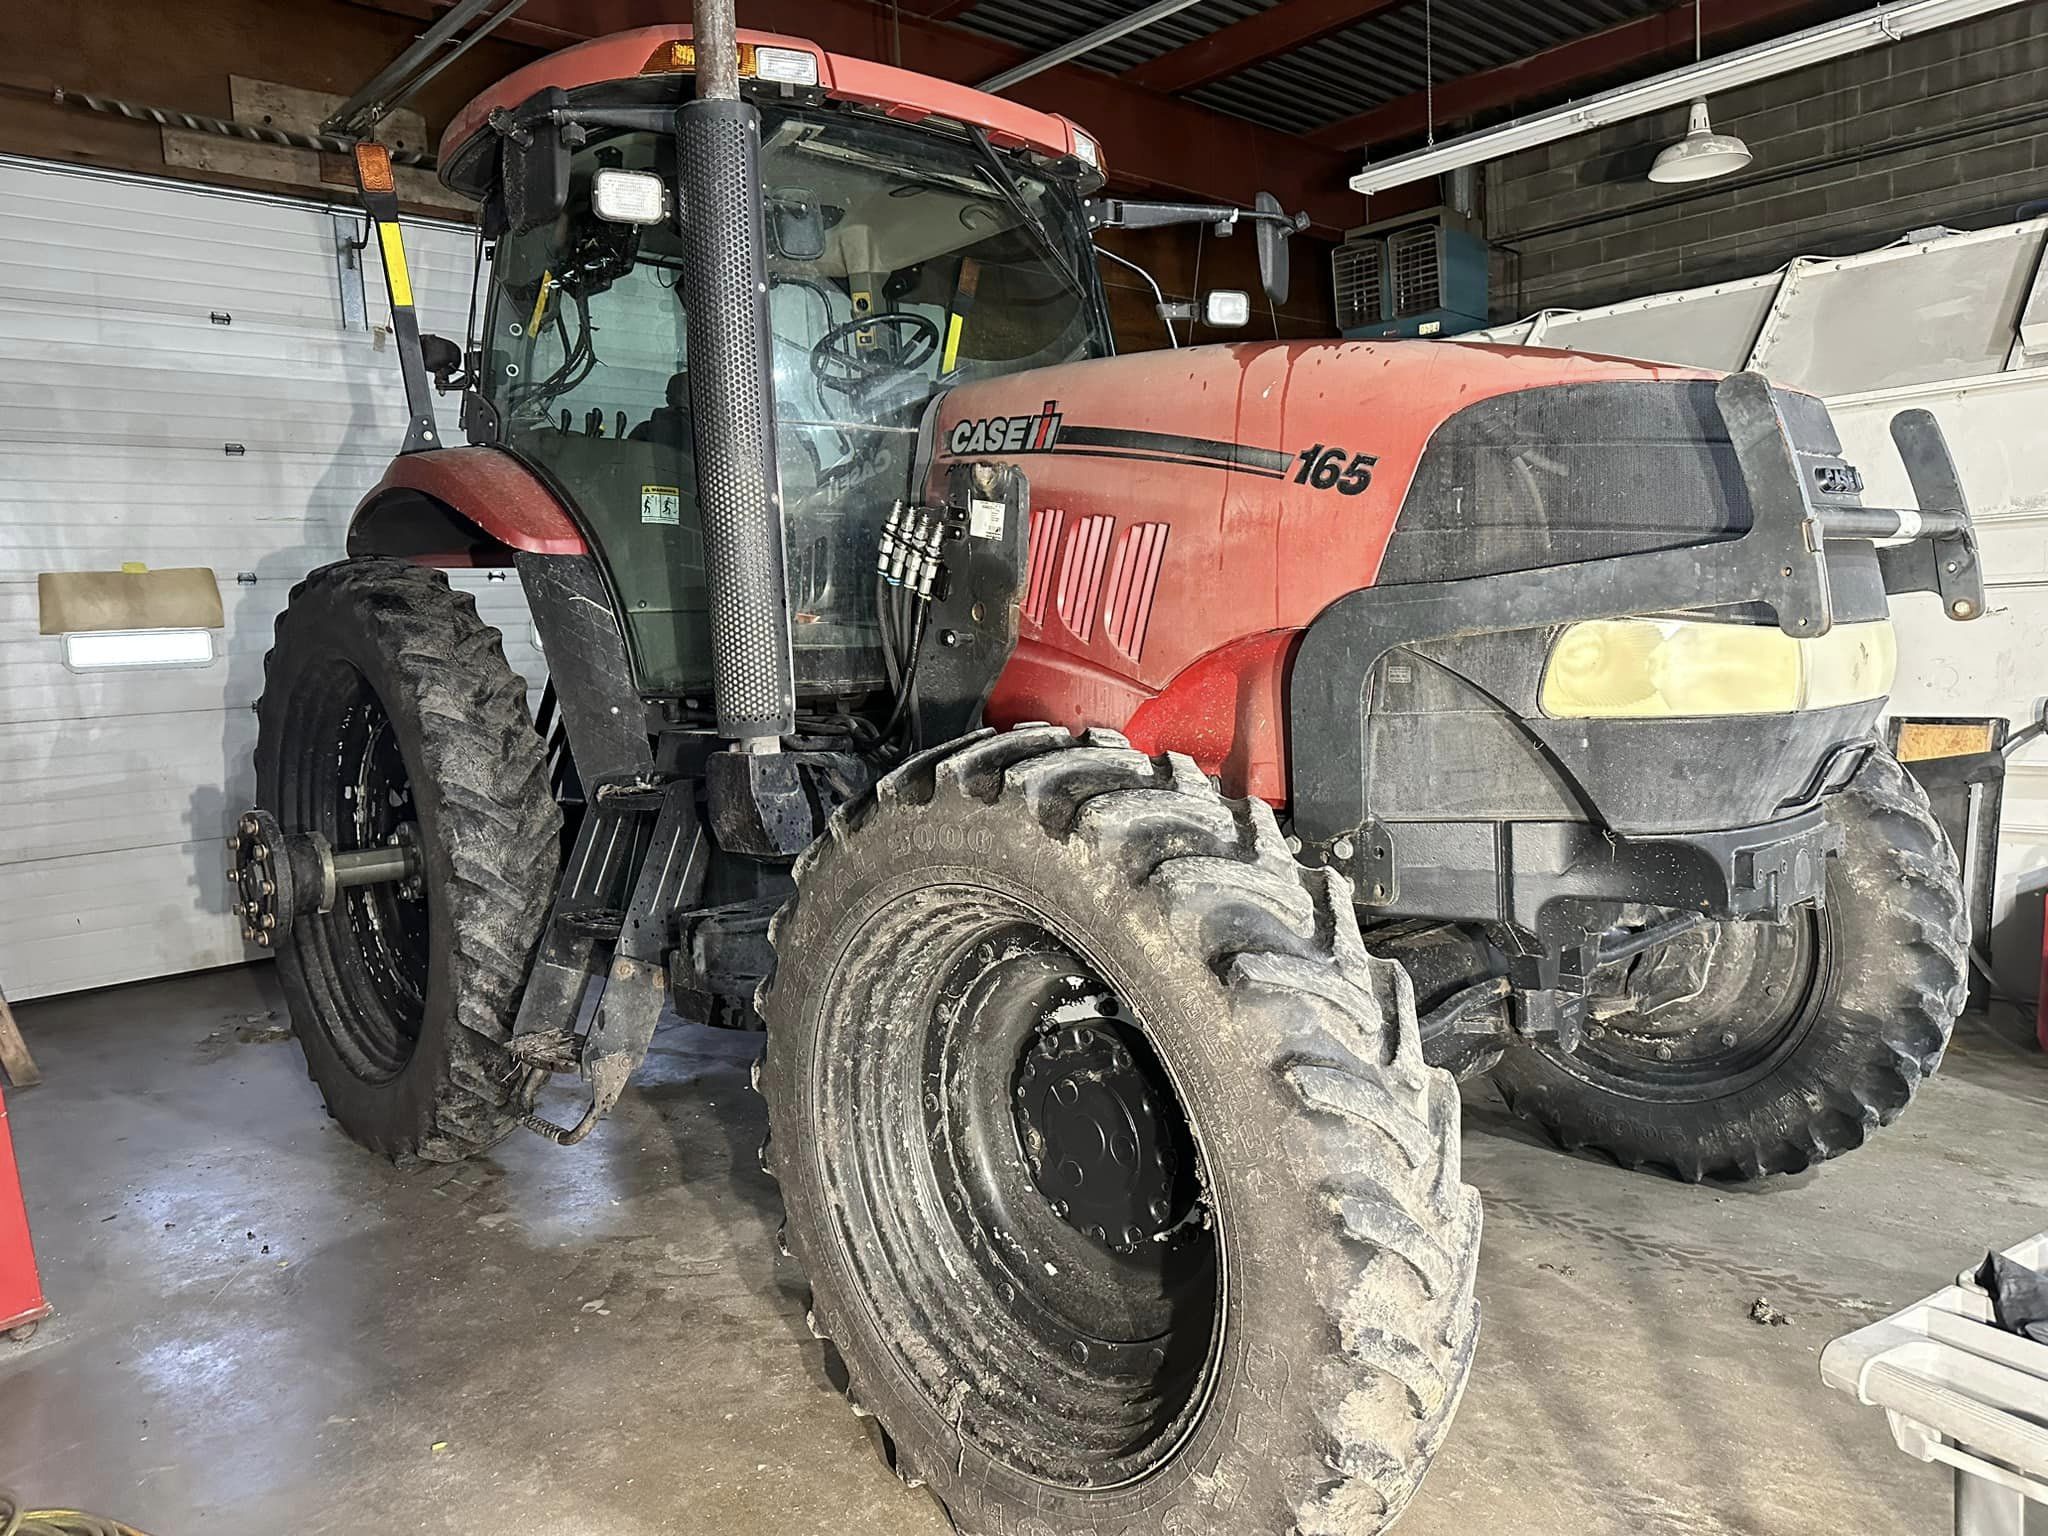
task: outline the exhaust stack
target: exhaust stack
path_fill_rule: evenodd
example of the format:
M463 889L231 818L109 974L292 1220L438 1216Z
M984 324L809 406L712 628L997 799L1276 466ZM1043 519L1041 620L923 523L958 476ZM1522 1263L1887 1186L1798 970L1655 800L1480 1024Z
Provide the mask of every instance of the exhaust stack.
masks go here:
M759 166L760 120L754 106L741 100L733 0L695 0L696 98L679 110L680 168L688 266L685 283L691 403L707 582L718 732L745 754L773 754L794 727L795 694L775 425Z

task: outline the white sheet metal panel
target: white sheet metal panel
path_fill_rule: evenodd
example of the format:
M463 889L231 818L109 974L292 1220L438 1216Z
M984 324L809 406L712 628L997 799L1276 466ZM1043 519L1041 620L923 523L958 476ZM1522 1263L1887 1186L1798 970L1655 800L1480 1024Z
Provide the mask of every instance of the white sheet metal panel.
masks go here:
M1587 311L1553 311L1538 317L1528 337L1530 344L1593 353L1626 356L1731 372L1744 367L1780 284L1776 273L1767 276L1654 296Z
M0 982L15 999L166 974L245 959L238 926L227 914L220 841L231 813L252 798L253 711L275 617L304 572L339 556L348 513L381 472L403 434L406 413L375 259L365 284L371 330L344 330L330 212L326 207L0 160L0 434L0 868ZM43 571L115 568L125 562L214 569L227 616L211 666L78 674L64 667L59 637L38 635L36 575ZM475 235L457 226L407 224L407 244L423 327L460 337L467 317ZM518 586L463 573L487 618L505 628L508 657L532 680L542 675Z
M1889 433L1891 418L1901 409L1928 408L1942 425L1977 525L1987 585L1987 614L1967 624L1948 620L1933 596L1911 594L1893 601L1901 665L1890 708L1907 715L2003 715L2017 728L2033 718L2048 689L2043 636L2048 617L2048 429L2048 367L1967 380L1874 391L1832 400L1829 407L1848 456L1865 473L1867 502L1910 506L1911 490ZM2040 966L2040 937L2027 895L2048 886L2048 746L2038 739L2018 749L2009 760L1993 918L1992 961L2002 983L2011 995L2032 995Z
M2003 370L2014 348L2019 320L2048 235L2048 219L2033 220L1835 259L1799 261L1788 269L1779 305L1765 325L1751 364L1775 380L1826 397L1992 374Z

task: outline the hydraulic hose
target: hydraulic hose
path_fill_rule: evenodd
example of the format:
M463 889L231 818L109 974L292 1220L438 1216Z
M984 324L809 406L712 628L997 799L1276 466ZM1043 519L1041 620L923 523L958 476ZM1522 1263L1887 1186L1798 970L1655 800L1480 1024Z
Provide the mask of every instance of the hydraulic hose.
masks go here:
M147 1536L142 1531L119 1521L78 1510L61 1508L23 1509L18 1497L9 1490L0 1489L0 1536Z

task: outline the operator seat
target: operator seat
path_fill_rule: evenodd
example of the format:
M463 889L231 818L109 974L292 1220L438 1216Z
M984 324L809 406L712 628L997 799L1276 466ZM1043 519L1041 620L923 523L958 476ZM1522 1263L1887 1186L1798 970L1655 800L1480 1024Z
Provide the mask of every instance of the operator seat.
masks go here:
M629 435L631 440L694 453L694 426L690 408L689 377L687 371L678 371L671 375L665 390L666 404L654 410L647 421L634 428Z

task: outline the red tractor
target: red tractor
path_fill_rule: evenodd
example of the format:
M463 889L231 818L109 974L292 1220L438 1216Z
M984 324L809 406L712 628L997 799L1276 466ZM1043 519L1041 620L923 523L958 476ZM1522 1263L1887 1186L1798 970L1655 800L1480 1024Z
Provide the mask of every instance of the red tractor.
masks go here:
M1821 404L1755 377L1463 343L1255 343L1115 357L1090 231L1194 221L1254 229L1270 290L1283 288L1288 219L1269 198L1248 209L1103 200L1100 149L1067 119L784 37L731 31L646 28L577 46L515 73L459 115L442 145L443 177L482 203L489 303L464 345L417 334L387 171L367 146L357 169L381 231L413 421L405 448L354 517L345 560L308 575L279 621L260 712L259 797L231 844L249 935L275 950L297 1032L332 1114L364 1146L398 1157L460 1159L522 1126L571 1144L617 1101L663 1013L767 1030L760 1072L791 1253L896 1466L971 1532L1362 1533L1398 1515L1446 1430L1471 1365L1479 1201L1459 1177L1457 1076L1483 1072L1559 1141L1698 1180L1789 1171L1856 1146L1934 1071L1963 997L1965 941L1956 863L1916 786L1871 738L1894 668L1887 593L1927 590L1963 619L1983 603L1970 520L1932 418L1907 411L1893 427L1920 506L1868 509ZM515 567L551 674L537 721L493 631L436 567ZM535 1096L559 1072L588 1084L575 1124L543 1120ZM437 442L427 377L460 392L467 447Z

